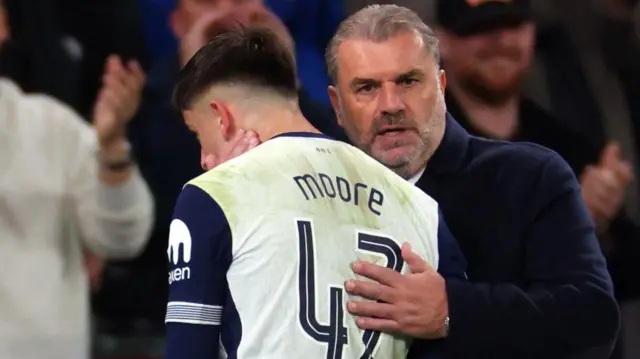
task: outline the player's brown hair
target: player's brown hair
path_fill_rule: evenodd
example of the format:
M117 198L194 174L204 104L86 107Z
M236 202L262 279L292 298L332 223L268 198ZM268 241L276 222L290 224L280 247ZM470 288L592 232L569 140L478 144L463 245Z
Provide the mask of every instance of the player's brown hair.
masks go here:
M220 84L241 84L274 91L284 96L293 98L297 96L297 82L295 66L295 61L291 52L285 43L281 41L275 33L265 28L251 28L239 26L217 36L195 54L181 71L173 93L173 103L180 110L188 109L196 98L205 92L212 86Z

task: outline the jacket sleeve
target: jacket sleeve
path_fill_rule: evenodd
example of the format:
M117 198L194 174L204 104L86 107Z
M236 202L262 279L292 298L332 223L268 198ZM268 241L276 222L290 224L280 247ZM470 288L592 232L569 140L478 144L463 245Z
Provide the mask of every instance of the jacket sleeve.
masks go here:
M467 280L467 263L457 241L449 229L444 218L442 211L438 210L438 229L437 233L438 241L438 245L439 261L437 271L445 278L455 278L463 280Z
M522 268L524 280L520 283L472 283L447 278L446 285L449 303L450 329L447 347L450 357L461 358L489 357L496 358L542 358L561 357L610 343L615 339L619 325L619 313L604 258L598 244L593 224L582 200L580 187L570 168L559 156L553 154L541 168L528 205L529 227L525 232L524 251L526 265Z
M153 219L153 199L145 182L136 168L129 179L117 186L111 186L101 183L98 176L97 145L97 136L94 129L70 109L59 103L52 103L50 115L57 117L58 125L64 127L64 140L61 146L65 146L68 157L66 161L69 203L74 220L74 226L79 232L85 246L93 253L102 258L130 258L139 254L147 243Z

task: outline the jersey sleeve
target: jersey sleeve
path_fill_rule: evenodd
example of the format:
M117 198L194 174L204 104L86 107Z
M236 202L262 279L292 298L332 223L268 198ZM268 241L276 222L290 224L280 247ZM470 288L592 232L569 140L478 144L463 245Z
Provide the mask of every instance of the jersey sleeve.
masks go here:
M165 322L167 327L166 338L165 359L218 359L218 354L223 312L228 291L226 274L231 262L231 233L229 225L222 210L212 197L197 186L187 185L180 194L175 207L173 219L170 228L168 253L170 267L169 276L169 295Z
M438 271L444 278L452 278L467 279L466 273L467 267L467 262L457 242L447 225L441 210L439 208L438 213L438 230L437 234L438 238L438 244L439 260Z

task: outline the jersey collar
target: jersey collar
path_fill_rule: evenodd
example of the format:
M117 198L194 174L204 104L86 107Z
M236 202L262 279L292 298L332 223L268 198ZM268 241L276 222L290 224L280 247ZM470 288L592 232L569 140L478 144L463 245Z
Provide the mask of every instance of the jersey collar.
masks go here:
M282 133L275 136L270 139L273 139L281 137L294 137L313 138L322 138L326 139L335 140L331 137L321 133L305 132L285 132L287 133Z

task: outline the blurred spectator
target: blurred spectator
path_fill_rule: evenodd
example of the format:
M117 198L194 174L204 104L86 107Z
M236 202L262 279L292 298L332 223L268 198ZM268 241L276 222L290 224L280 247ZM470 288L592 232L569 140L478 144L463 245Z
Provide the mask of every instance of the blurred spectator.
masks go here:
M579 2L572 0L565 0L555 2L539 1L538 8L542 8L541 24L539 28L536 56L532 73L525 89L527 94L543 107L551 111L569 126L581 132L598 147L603 147L612 139L620 144L623 155L636 166L635 175L637 175L637 160L639 155L640 123L640 108L637 103L640 96L640 73L637 64L640 59L640 42L633 25L632 6L637 1L617 0L600 0L588 2ZM628 190L625 207L635 222L640 225L640 200L637 183L632 181Z
M463 1L444 1L440 0L438 10L442 55L448 81L447 103L449 112L471 133L485 137L505 140L533 142L555 150L568 162L581 181L583 198L596 223L601 243L609 259L609 265L616 287L618 299L623 300L637 293L640 287L634 280L636 271L620 270L620 268L637 268L636 263L640 260L639 229L625 213L623 206L627 187L634 174L633 166L623 159L620 146L616 143L597 143L563 121L553 117L532 101L522 96L522 85L532 62L534 49L535 28L530 16L529 3L525 0L515 0L511 2L490 2L474 7L469 6Z
M143 68L147 68L148 60L144 30L141 13L137 1L127 0L47 0L54 2L60 29L67 39L77 42L81 55L79 78L78 111L89 119L97 95L102 85L100 81L105 61L109 55L116 54L126 61L135 59Z
M146 61L145 40L138 7L135 1L123 0L99 1L65 0L5 0L12 29L12 39L3 50L2 73L13 79L27 92L42 92L53 96L72 106L84 116L90 118L97 93L101 86L100 80L106 58L111 54L117 54L126 59L136 59L144 65Z
M174 9L176 5L176 0L139 0L147 43L147 48L149 55L151 67L154 62L167 56L175 52L177 47L177 43L168 21L171 13Z
M329 40L336 30L339 23L345 17L344 0L265 0L264 2L288 28L295 42L297 63L305 65L299 67L299 77L312 100L329 105L327 90L329 82L324 65L323 54ZM159 23L162 18L170 18L171 10L180 1L174 0L139 0L143 9L148 41L155 60L160 58L159 54L164 53L171 48L175 48L175 41L171 35L166 32L166 23ZM203 0L201 6L226 6L223 4L242 4L246 0ZM175 26L175 17L172 21Z
M339 24L345 17L344 0L300 0L296 1L286 0L265 0L265 4L285 23L294 39L296 47L296 58L298 65L298 73L300 80L313 100L330 105L327 89L330 83L324 64L324 53L329 41L337 29Z
M99 278L101 258L128 258L137 255L144 248L152 223L153 200L130 155L125 132L127 122L132 118L138 106L144 75L139 65L134 62L123 64L118 57L111 57L105 68L102 87L95 105L92 128L67 106L45 95L26 95L10 80L0 78L0 161L2 165L0 187L0 235L3 239L0 261L11 270L11 275L3 276L2 315L0 326L0 358L88 358L89 309L87 268L92 279ZM5 40L8 33L6 18L0 12L0 41ZM89 262L85 268L83 252L91 253L84 257Z
M180 43L180 54L176 53L158 62L150 72L140 111L130 126L130 135L141 169L151 188L156 200L156 225L147 251L136 262L107 265L97 306L98 314L119 324L118 331L124 330L141 319L153 321L157 328L164 328L164 317L167 297L166 252L169 225L176 198L187 181L202 173L200 162L200 148L197 140L184 124L179 114L170 103L174 83L181 67L180 62L188 59L213 36L236 24L267 26L282 36L293 46L291 37L282 23L257 0L248 0L240 4L227 0L212 1L182 0L172 15L172 27ZM312 102L304 89L299 90L299 102L304 115L320 130L339 139L345 140L344 134L338 126L331 108Z
M48 94L78 110L80 106L80 65L82 54L79 47L79 43L65 35L60 28L56 12L55 2L51 0L3 0L8 11L8 23L11 29L11 38L7 43L3 43L0 69L3 75L18 83L25 92L35 92Z
M558 1L538 0L536 4L540 20L536 60L526 88L527 94L542 106L556 114L571 127L579 131L600 149L614 139L619 144L621 155L634 165L634 177L639 178L638 168L640 157L640 56L640 38L634 23L638 21L638 0L598 0L588 1L566 0ZM637 339L640 335L640 285L635 277L639 256L637 248L633 250L630 246L638 247L638 241L632 229L624 230L623 224L612 227L617 239L625 235L628 243L618 244L610 263L621 303L623 322L622 338L626 340L624 355L627 359L640 357L640 343ZM636 226L640 224L640 193L637 179L629 182L623 205L630 218Z

